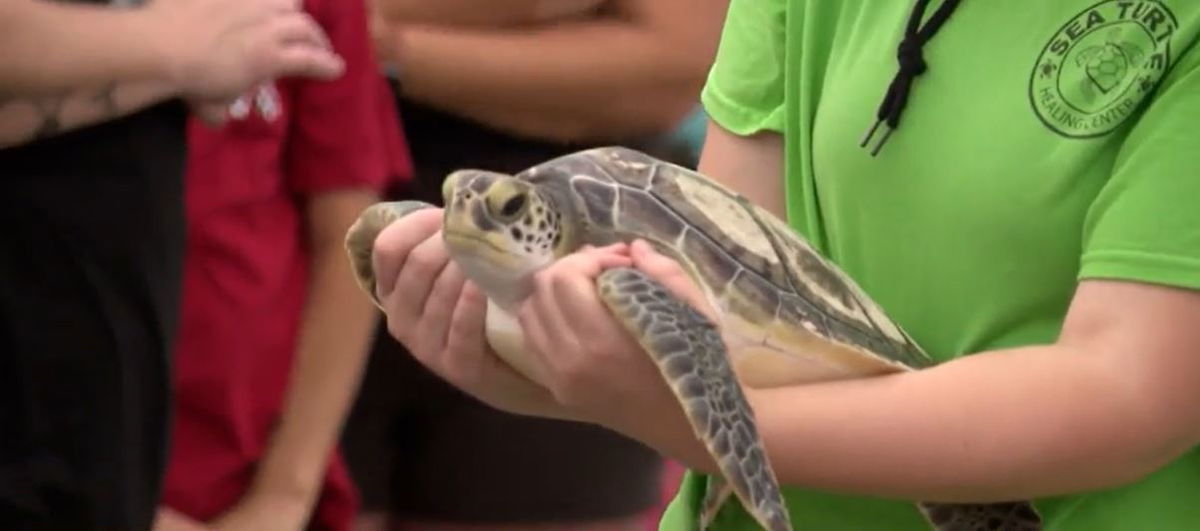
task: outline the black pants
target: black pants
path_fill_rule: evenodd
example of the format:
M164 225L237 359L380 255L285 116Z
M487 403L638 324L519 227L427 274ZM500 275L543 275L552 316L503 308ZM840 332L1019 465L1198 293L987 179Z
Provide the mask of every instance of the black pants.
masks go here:
M150 528L158 502L167 445L170 404L170 350L175 334L183 245L184 105L170 101L123 118L28 145L0 150L0 313L0 529L15 531L140 531Z

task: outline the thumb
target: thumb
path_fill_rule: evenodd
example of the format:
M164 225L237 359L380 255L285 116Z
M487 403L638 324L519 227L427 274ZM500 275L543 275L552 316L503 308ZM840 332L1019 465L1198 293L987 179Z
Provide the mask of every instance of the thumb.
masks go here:
M309 77L321 80L332 80L338 78L344 73L346 66L343 59L338 55L330 51L308 46L296 46L281 51L276 59L275 68L270 77Z
M646 241L639 239L633 242L630 247L630 256L635 267L643 271L662 282L676 276L687 276L676 261L658 252Z
M591 252L587 253L580 253L564 259L560 261L560 271L574 271L589 279L594 279L605 270L620 267L630 267L634 264L630 257L613 252Z
M581 275L589 279L593 279L606 269L621 267L631 267L633 263L626 250L626 244L618 243L600 247L584 246L551 264L536 275L557 275L562 274Z
M628 254L629 250L629 245L623 242L618 242L599 247L589 244L585 244L579 248L579 252L594 253L598 253L602 254L607 253Z

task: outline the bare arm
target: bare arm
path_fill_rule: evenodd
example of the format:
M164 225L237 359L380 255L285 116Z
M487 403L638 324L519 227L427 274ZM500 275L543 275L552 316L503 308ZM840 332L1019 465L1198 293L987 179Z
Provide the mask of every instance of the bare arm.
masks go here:
M990 501L1061 494L1115 486L1140 479L1190 449L1200 437L1200 346L1200 293L1131 283L1088 281L1081 283L1059 340L1053 344L987 352L962 358L932 369L896 376L755 392L752 396L772 458L784 481L833 490L946 501Z
M499 27L542 22L594 12L605 0L437 0L370 0L385 18L404 24L423 24L447 26L466 26Z
M964 357L927 370L890 376L748 392L771 458L782 482L835 491L933 501L993 501L1053 495L1114 486L1140 479L1190 449L1200 438L1200 326L1200 292L1126 282L1085 281L1080 284L1058 339L1050 344L985 352ZM766 140L735 139L721 133L709 137L702 169L754 199L765 175L743 169L753 167ZM645 427L642 437L702 470L714 468L682 422Z
M356 391L379 315L356 285L343 246L345 232L362 210L379 199L375 192L348 190L322 194L312 198L308 210L313 258L310 274L311 287L301 329L296 359L290 380L279 427L264 458L261 471L256 478L256 491L282 493L302 498L310 506L319 492L329 458L335 447L346 415Z
M591 140L660 133L674 127L694 106L716 48L726 3L719 0L618 0L608 16L530 28L486 31L425 26L395 27L388 38L396 39L394 47L385 42L383 48L392 50L400 67L402 89L412 98L515 133L560 140Z
M0 0L0 49L6 50L0 59L0 149L44 138L94 123L110 120L173 96L178 92L169 81L167 58L161 47L153 45L161 33L155 14L147 9L128 10L97 6L74 5L39 0Z
M204 111L219 111L221 100L233 98L256 83L290 74L327 79L341 74L342 64L329 50L322 30L290 0L159 0L135 9L60 4L46 0L0 0L0 101L0 149L114 118L178 95L201 104Z
M0 50L0 93L10 98L65 93L84 86L101 87L116 80L161 81L168 77L168 60L161 46L154 46L161 38L160 20L148 9L123 10L100 6L69 4L40 0L0 0Z
M158 511L151 531L212 531L210 527L168 507L160 506Z
M0 102L0 149L46 138L89 125L115 119L174 96L177 92L164 82L133 82L121 84L111 84L91 90L77 90L65 95L15 98Z

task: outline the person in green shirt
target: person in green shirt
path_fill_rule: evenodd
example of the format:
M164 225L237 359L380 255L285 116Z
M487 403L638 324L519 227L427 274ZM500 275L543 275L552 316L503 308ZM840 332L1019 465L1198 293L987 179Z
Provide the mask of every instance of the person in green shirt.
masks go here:
M747 391L797 530L929 529L912 501L981 502L1033 499L1047 529L1064 531L1200 529L1200 267L1200 166L1192 149L1200 146L1200 4L1192 0L918 1L732 0L717 55L701 100L710 119L699 170L782 217L850 275L941 364L931 369L883 377ZM423 346L413 354L442 377L499 409L587 419L645 442L692 468L661 524L662 531L692 531L699 520L706 473L716 470L646 355L599 303L591 279L619 253L691 301L704 300L675 264L642 246L581 252L540 271L537 291L520 311L530 350L542 358L547 402L516 404L502 399L522 384L482 345L481 294L447 260L436 239L436 212L397 222L377 242L381 286L398 338ZM731 502L716 516L710 530L739 531L759 528L741 507Z

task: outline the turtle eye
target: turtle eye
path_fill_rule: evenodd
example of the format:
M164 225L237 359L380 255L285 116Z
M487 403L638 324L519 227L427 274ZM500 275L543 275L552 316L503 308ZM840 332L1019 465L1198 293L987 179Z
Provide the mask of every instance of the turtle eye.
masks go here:
M515 195L504 202L499 213L503 218L512 218L516 216L520 213L526 202L526 194L521 193Z

